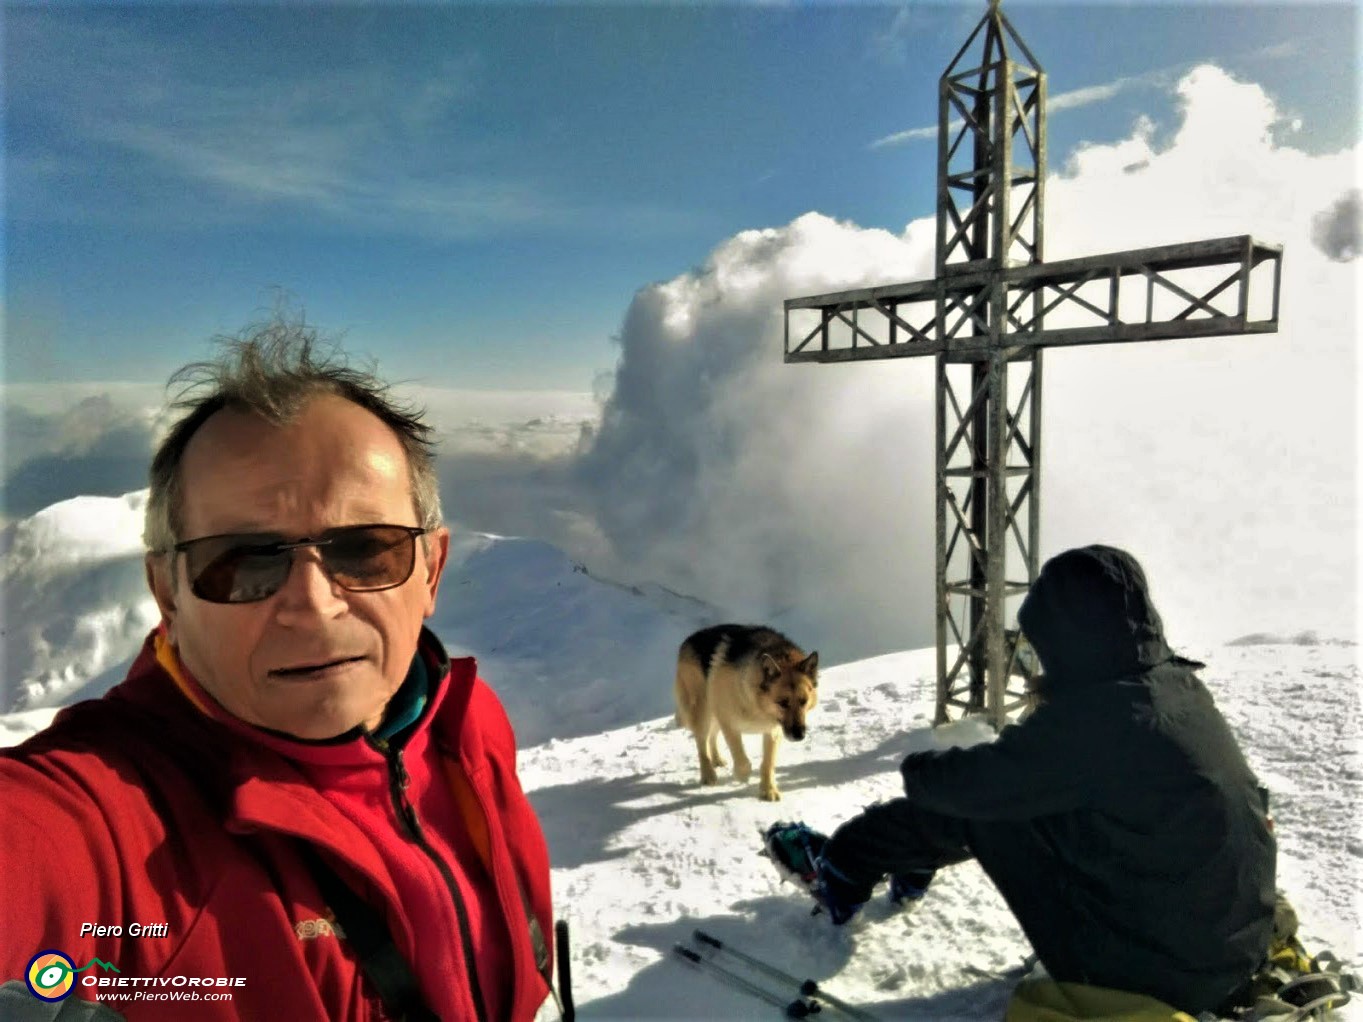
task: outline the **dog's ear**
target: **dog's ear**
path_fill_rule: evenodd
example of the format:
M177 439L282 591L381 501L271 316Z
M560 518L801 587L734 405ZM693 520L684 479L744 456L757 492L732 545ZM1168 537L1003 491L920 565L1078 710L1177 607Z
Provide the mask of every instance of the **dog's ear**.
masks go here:
M762 653L759 662L763 675L761 686L763 691L767 691L781 675L781 668L777 661L768 653Z
M798 666L799 671L809 676L812 683L817 684L818 652L814 651L803 661Z

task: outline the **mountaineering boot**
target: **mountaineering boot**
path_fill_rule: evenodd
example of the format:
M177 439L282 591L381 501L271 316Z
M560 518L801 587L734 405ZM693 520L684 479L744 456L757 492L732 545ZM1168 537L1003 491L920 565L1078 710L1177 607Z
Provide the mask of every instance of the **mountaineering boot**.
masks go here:
M935 874L934 871L903 871L903 872L891 874L889 880L889 896L892 903L901 907L908 908L923 897Z
M815 862L827 841L827 837L799 822L776 822L763 833L764 854L773 860L785 875L807 888L815 881Z
M826 910L834 924L840 926L850 921L868 901L871 893L871 887L857 885L825 858L821 856L815 860L816 877L810 889L817 902Z
M784 876L807 889L836 925L843 925L855 916L870 898L872 888L854 882L822 853L829 838L800 821L790 822L782 821L772 825L763 834L763 854L772 859ZM931 870L908 870L889 876L889 896L892 903L903 908L911 908L925 893L934 876Z

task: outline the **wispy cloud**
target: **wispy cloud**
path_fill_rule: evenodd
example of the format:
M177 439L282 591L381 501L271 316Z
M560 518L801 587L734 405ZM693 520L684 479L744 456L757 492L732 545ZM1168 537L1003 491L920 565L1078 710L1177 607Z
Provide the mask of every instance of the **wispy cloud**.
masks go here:
M1179 77L1195 66L1209 61L1190 61L1155 69L1136 75L1118 77L1110 81L1047 96L1047 112L1055 113L1076 109L1110 100L1119 95L1136 88L1165 87L1173 85ZM869 150L884 148L937 138L938 127L933 125L912 128L880 137L867 144ZM1264 59L1281 59L1295 55L1299 50L1299 40L1289 40L1254 50L1241 56ZM957 131L963 123L960 119L953 119L948 126L949 133Z
M938 133L938 127L934 125L915 128L891 134L875 140L869 144L869 149L875 149L895 146L911 142L936 138ZM960 127L962 122L958 119L950 122L949 129L953 131Z
M1134 85L1145 83L1145 78L1122 77L1107 83L1073 90L1048 97L1048 112L1054 112L1077 108L1108 100Z
M495 227L568 222L571 211L551 201L529 181L498 180L475 171L445 179L419 167L408 169L385 165L379 153L345 139L345 129L297 129L282 125L279 135L242 124L239 131L176 132L156 123L122 123L99 128L110 142L153 162L174 175L209 187L220 195L245 207L281 206L310 211L330 219L381 230L462 235ZM386 146L381 138L373 149Z
M480 124L485 83L496 74L476 53L456 51L405 63L353 60L326 67L309 60L244 68L204 59L201 40L187 34L140 34L125 25L41 16L36 11L12 27L6 49L13 72L7 84L22 130L10 133L11 213L14 218L102 223L118 218L176 226L209 222L261 223L283 215L387 234L462 238L505 229L579 227L610 221L641 229L663 229L686 220L658 204L581 204L532 163L515 159L513 135ZM120 196L116 205L92 200L108 190Z
M1086 87L1052 95L1047 97L1047 112L1052 113L1073 109L1108 100L1133 86L1154 84L1156 80L1163 81L1171 77L1172 73L1168 68L1142 75L1119 78L1107 83ZM889 147L936 138L939 130L937 125L912 128L881 137L871 142L867 148L876 149ZM959 119L953 119L948 126L948 132L954 132L960 128L963 122Z
M891 64L903 64L907 62L910 43L928 29L931 20L928 13L919 5L905 5L897 9L889 25L879 32L873 34L869 40L869 50L872 56Z
M964 37L978 20L979 12L969 5L961 5L953 9L948 5L925 3L920 0L905 0L895 10L890 22L878 31L872 33L867 40L867 52L870 57L890 65L904 65L910 61L914 53L920 52L926 38L945 39L958 39Z

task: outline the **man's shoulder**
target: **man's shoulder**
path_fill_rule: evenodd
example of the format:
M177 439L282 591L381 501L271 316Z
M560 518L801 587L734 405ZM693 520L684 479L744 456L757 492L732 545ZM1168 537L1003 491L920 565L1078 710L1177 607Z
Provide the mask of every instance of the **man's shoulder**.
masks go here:
M48 726L17 746L0 750L0 800L31 807L33 812L97 813L103 816L129 811L138 803L150 806L158 797L157 790L192 782L191 775L212 767L213 753L193 715L177 712L175 691L165 692L166 705L158 706L117 690L101 698L79 702L60 711Z
M446 683L449 689L436 716L436 726L448 743L467 751L490 747L503 747L514 753L515 743L511 723L501 700L492 687L479 675L476 660L470 656L450 659Z
M78 703L61 711L48 727L16 746L0 751L0 799L9 802L32 800L73 808L80 803L98 800L96 794L122 788L153 749L145 731L130 720L129 709L110 700L100 699Z
M136 724L137 710L121 701L106 697L81 701L61 709L47 726L17 745L0 750L0 759L32 764L46 760L63 759L113 760L127 757L131 751L134 756L140 729Z

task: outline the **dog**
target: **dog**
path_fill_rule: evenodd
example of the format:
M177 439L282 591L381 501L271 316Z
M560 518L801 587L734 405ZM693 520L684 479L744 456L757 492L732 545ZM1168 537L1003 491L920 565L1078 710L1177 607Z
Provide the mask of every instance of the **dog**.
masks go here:
M817 705L818 651L807 654L787 637L768 627L725 624L699 630L684 640L679 649L674 691L677 723L693 733L699 760L702 786L717 784L716 767L725 765L718 749L718 735L722 733L732 755L734 778L745 783L751 775L752 766L744 750L741 734L763 734L763 748L759 795L765 801L778 801L781 796L774 777L777 748L782 734L794 742L805 738L807 714Z

